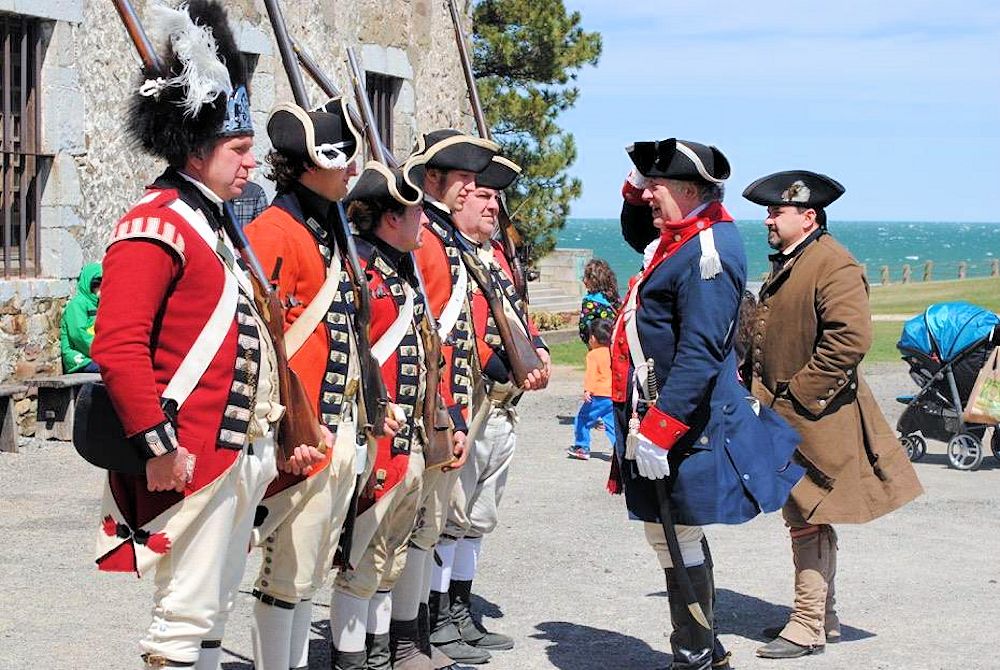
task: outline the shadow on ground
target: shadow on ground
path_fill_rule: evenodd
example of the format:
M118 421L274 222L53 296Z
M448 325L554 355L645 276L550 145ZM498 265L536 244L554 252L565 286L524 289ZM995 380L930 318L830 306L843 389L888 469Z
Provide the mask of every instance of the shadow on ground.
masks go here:
M565 670L631 670L663 668L670 664L671 655L652 649L645 641L612 631L561 621L537 623L538 633L532 635L533 638L550 642L544 651L553 667Z
M730 634L760 642L767 642L771 640L762 634L764 628L783 625L787 621L791 611L788 606L771 603L756 597L740 593L720 587L717 591L717 599L715 615L718 634ZM842 622L842 642L851 642L875 637L875 633L847 625ZM667 598L666 590L650 594L649 596Z

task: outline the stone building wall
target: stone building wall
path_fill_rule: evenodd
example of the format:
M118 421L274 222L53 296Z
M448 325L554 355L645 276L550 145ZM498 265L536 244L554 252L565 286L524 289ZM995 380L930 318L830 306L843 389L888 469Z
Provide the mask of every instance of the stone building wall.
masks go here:
M159 162L130 149L122 133L122 116L129 91L136 85L138 58L109 0L0 0L0 10L44 18L44 58L41 71L42 149L54 158L43 191L40 221L42 245L42 277L30 280L0 280L0 382L59 372L58 317L84 262L99 261L113 224L163 167ZM404 79L394 113L394 145L400 155L413 145L419 132L441 127L472 128L472 124L446 0L286 0L282 3L290 34L302 44L346 94L351 95L345 60L348 45L358 49L364 69ZM257 134L255 152L259 160L266 155L268 144L264 128L268 111L276 101L292 99L262 0L226 0L240 49L259 55L250 90ZM134 0L138 14L143 17L149 0ZM322 101L319 89L308 83L314 102ZM273 193L259 170L255 178Z

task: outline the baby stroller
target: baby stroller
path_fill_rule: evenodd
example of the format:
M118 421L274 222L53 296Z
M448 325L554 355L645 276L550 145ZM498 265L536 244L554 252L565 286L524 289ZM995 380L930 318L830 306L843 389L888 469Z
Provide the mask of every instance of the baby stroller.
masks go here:
M909 368L909 374L921 389L916 395L896 398L907 406L897 423L900 440L912 462L918 460L926 454L926 438L947 442L947 454L950 465L959 470L974 470L979 467L984 457L982 444L986 429L984 425L964 424L962 414L979 372L1000 336L1000 317L986 309L965 302L948 302L929 306L923 314L905 322L897 347ZM994 456L1000 461L1000 430L994 430L990 445Z

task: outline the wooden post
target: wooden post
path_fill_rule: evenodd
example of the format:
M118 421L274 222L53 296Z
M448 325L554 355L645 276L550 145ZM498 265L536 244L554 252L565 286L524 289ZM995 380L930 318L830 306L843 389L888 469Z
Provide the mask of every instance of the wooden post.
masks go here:
M880 270L881 280L881 285L890 285L890 274L888 265L883 265Z
M966 278L968 263L965 261L961 261L958 266L958 279L962 280Z
M909 283L911 279L911 268L909 264L904 264L902 267L902 278L901 283L905 284Z
M932 260L927 260L924 264L923 277L922 281L926 282L932 280L932 274L934 263Z
M991 262L991 277L1000 277L1000 259L993 259Z

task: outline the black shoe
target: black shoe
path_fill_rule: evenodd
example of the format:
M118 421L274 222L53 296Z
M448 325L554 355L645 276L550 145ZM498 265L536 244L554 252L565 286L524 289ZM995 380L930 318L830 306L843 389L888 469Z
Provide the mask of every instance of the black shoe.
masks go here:
M389 656L391 660L391 669L396 670L434 670L429 655L425 655L420 648L418 620L401 621L393 619L390 624L389 645Z
M785 626L772 626L762 630L762 636L769 640L772 640L779 637ZM826 644L836 644L840 642L842 638L841 631L826 631Z
M391 670L392 667L390 655L390 634L388 633L375 635L370 633L366 635L367 662L366 665L366 670Z
M488 651L474 647L464 641L459 630L451 620L449 596L447 592L430 591L429 607L430 642L442 652L457 663L476 665L487 663L491 657Z
M812 646L803 646L781 637L777 637L772 641L756 650L756 655L761 658L778 659L787 659L798 658L810 655L815 655L822 654L824 650L824 646L820 645Z
M357 652L345 652L337 650L335 647L331 647L331 670L366 670L367 652L363 651Z
M462 638L466 643L480 649L495 650L509 650L514 648L514 640L509 636L489 631L474 619L471 612L471 597L472 581L459 581L451 580L449 591L451 620L458 628Z

